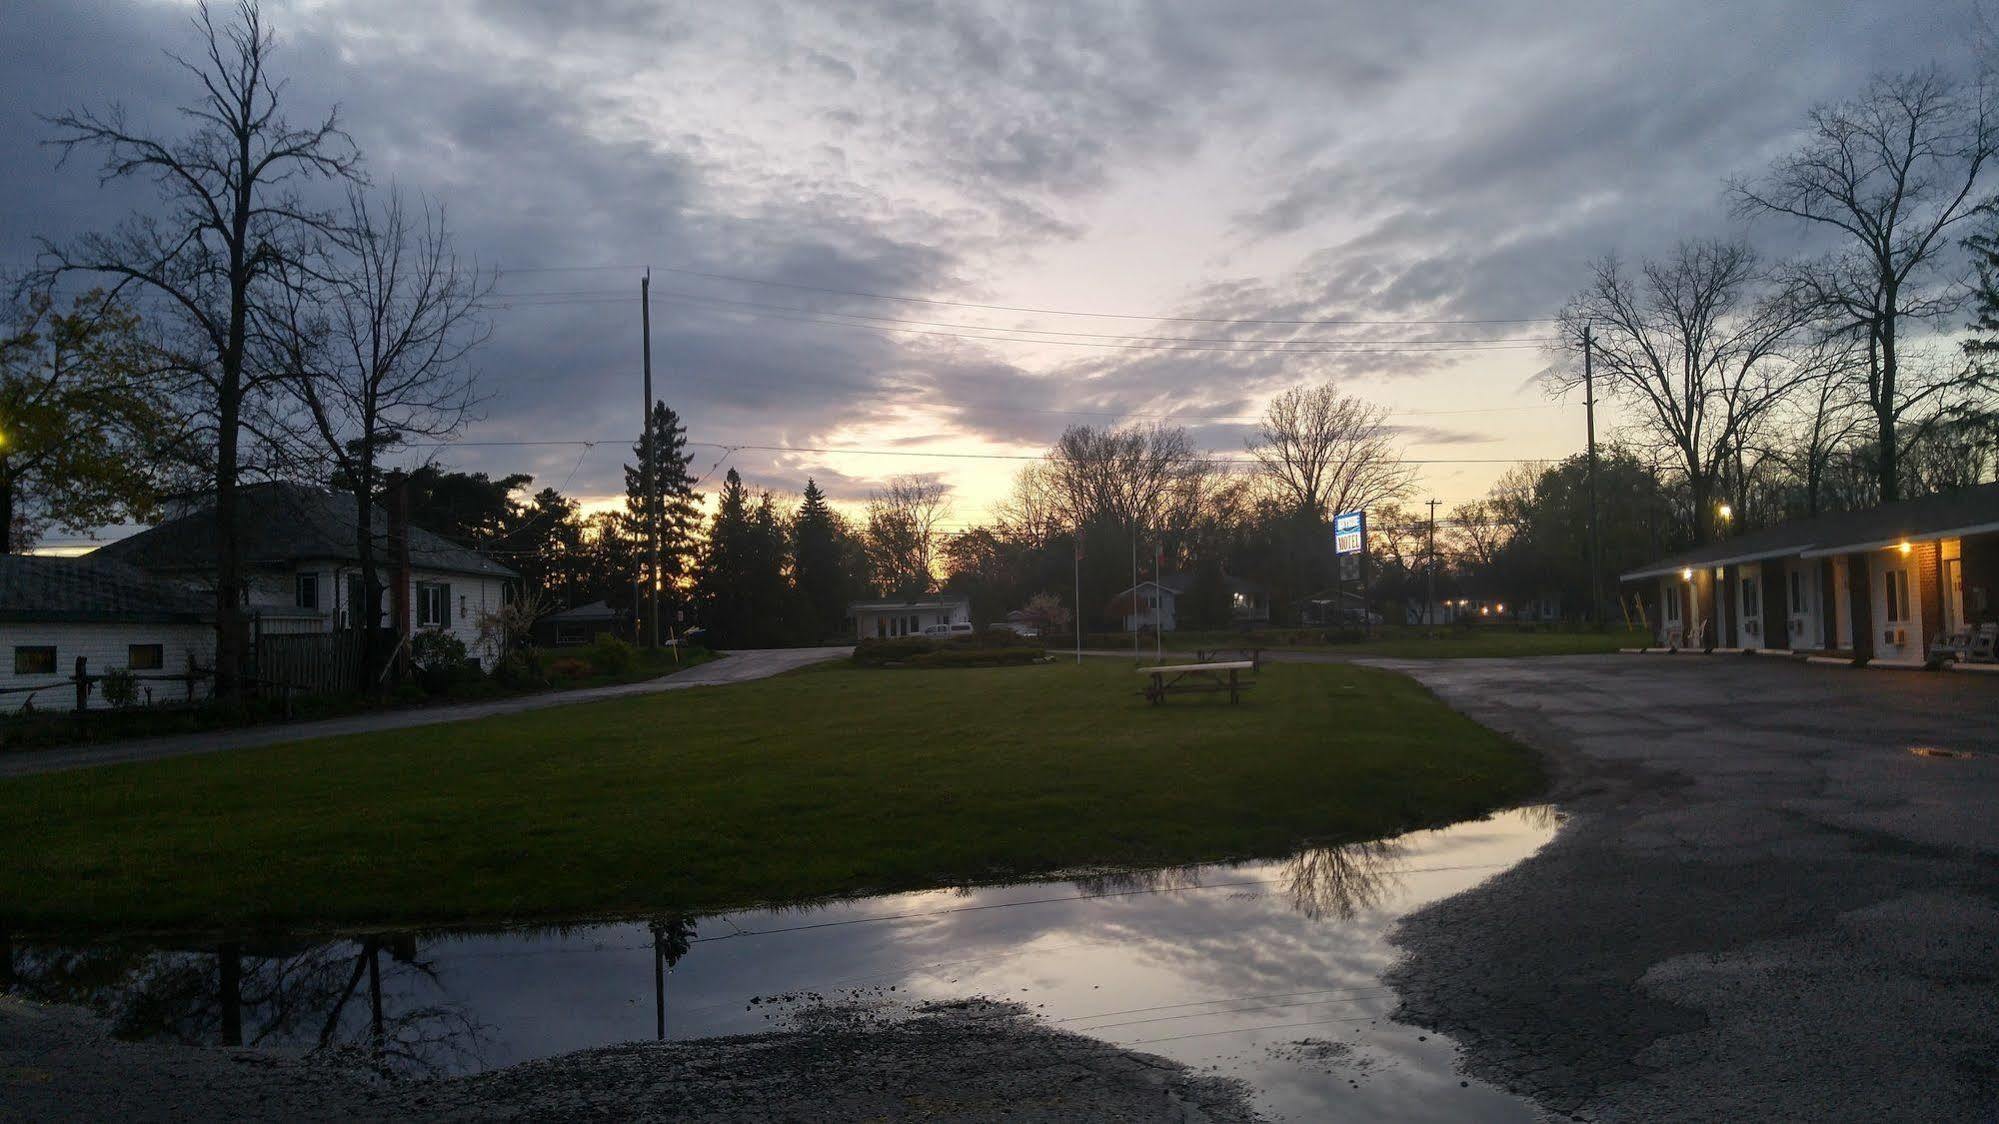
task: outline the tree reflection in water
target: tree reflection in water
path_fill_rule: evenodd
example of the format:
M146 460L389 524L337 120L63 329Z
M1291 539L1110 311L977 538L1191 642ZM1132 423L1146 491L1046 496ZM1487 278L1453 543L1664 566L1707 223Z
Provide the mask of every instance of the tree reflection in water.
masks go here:
M133 1039L168 1038L186 1043L288 1047L345 1055L387 1073L415 1075L483 1068L482 1047L487 1031L458 1004L419 998L444 990L436 967L418 954L415 935L395 934L303 945L223 942L214 951L139 949L114 945L77 949L21 948L11 960L14 991L44 1001L85 1005L109 1020L116 1035Z
M1334 846L1307 848L1294 854L1279 864L1276 885L1295 911L1311 920L1350 920L1360 911L1376 908L1400 885L1392 864L1403 854L1401 845L1393 841L1371 841ZM1099 897L1138 893L1153 893L1202 888L1204 874L1213 876L1218 868L1196 865L1100 874L1071 881L1084 896Z

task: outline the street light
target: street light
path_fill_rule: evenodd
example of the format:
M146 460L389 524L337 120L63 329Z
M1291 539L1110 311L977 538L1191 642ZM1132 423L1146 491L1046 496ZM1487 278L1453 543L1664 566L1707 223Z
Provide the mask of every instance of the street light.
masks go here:
M1721 520L1726 521L1732 519L1732 506L1727 503L1721 503L1718 508L1718 515Z

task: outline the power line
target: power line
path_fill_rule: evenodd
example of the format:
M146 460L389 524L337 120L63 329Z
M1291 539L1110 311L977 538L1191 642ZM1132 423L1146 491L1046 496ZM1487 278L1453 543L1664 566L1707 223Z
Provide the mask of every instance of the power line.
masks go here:
M918 297L764 279L681 268L653 267L665 272L720 281L918 304L1032 314L1163 322L1281 326L1507 324L1559 323L1558 317L1472 319L1466 318L1410 319L1322 319L1300 320L1203 317L1118 313L1003 305ZM639 266L581 266L501 269L501 273L627 271L643 268Z
M679 292L660 292L653 295L669 299L731 307L817 316L835 316L887 324L1031 335L1064 336L1106 340L1201 344L1252 344L1283 345L1316 343L1365 345L1524 344L1545 345L1560 342L1556 337L1485 337L1466 339L1356 340L1268 340L1120 334L915 320L836 310L805 308ZM553 305L626 299L614 290L578 290L565 292L534 292L497 294L505 307ZM556 298L545 301L535 298Z
M1365 346L1361 340L1351 347L1293 347L1267 346L1250 341L1255 346L1132 344L1069 339L1035 339L1013 334L978 335L934 329L816 318L847 315L842 313L818 313L807 316L794 316L772 311L746 310L746 314L773 320L861 329L887 333L941 337L977 342L1017 343L1147 352L1181 352L1237 354L1357 355L1409 353L1542 350L1544 342L1516 342L1389 346ZM603 299L577 299L523 303L522 307L547 307L603 303ZM662 296L662 299L707 303L708 298ZM1011 333L1012 329L982 329L996 333ZM515 307L504 303L498 307ZM975 326L962 326L979 331Z

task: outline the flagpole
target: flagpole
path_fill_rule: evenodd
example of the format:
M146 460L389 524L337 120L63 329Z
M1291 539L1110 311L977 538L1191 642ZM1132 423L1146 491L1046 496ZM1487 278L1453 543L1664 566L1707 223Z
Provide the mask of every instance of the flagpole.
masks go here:
M1083 544L1082 533L1078 529L1076 536L1074 555L1075 585L1075 603L1076 609L1074 617L1075 637L1075 656L1077 665L1081 666L1083 643L1081 607L1080 562L1083 555Z

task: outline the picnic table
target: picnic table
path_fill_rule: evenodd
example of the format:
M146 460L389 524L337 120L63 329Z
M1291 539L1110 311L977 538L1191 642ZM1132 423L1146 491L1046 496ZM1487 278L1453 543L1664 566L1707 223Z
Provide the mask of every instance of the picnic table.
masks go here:
M1203 663L1247 660L1251 662L1253 671L1260 671L1263 648L1259 646L1234 646L1195 650L1196 663Z
M1241 672L1255 671L1255 662L1248 660L1238 660L1137 668L1138 672L1150 678L1142 692L1153 705L1163 704L1169 694L1215 692L1228 692L1230 704L1238 703L1241 692L1248 690L1254 684L1240 680Z

